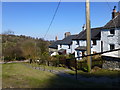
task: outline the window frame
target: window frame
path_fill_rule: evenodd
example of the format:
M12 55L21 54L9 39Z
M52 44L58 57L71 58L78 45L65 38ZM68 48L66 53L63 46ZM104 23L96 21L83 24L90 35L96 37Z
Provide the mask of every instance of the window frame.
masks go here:
M60 48L62 48L62 44L60 44Z
M110 33L111 35L115 35L115 29L110 29Z
M109 44L110 46L110 50L114 50L115 48L115 44Z
M97 45L97 40L93 40L92 39L93 43L92 45Z
M70 46L72 45L68 45L68 49L70 49Z
M79 40L75 41L78 43L75 45L79 45Z

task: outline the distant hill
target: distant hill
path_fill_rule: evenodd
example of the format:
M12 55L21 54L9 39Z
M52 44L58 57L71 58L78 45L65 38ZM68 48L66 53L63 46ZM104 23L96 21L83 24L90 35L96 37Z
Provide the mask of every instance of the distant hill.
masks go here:
M42 57L44 53L48 54L48 47L50 44L50 42L48 41L46 41L40 38L35 38L28 36L23 35L17 36L19 35L13 35L2 34L0 35L2 38L1 37L2 41L2 58L4 58L6 60L20 60L32 58L33 59L37 59Z

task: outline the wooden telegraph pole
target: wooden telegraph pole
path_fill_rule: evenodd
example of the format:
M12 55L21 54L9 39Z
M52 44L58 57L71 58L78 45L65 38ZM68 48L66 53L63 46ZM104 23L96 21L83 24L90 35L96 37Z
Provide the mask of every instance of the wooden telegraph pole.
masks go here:
M87 39L87 55L90 55L91 53L91 35L90 22L90 5L89 0L86 0L86 25ZM87 60L88 70L89 73L91 70L91 56L87 56Z

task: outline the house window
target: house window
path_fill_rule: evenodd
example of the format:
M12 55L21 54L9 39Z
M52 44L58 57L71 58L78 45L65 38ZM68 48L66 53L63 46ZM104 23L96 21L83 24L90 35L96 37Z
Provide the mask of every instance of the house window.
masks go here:
M77 57L79 57L79 52L77 50Z
M111 50L115 49L115 45L114 44L110 44L110 50Z
M103 41L101 41L101 52L103 52Z
M98 52L94 51L93 50L93 54L96 54Z
M93 40L93 45L97 45L97 44L96 40Z
M110 29L110 34L115 34L115 29Z
M77 40L77 44L75 45L79 45L79 40Z
M67 49L70 49L70 44L69 46L68 44L69 48Z
M60 48L62 48L62 45L60 43Z
M82 56L85 56L85 51L82 51Z

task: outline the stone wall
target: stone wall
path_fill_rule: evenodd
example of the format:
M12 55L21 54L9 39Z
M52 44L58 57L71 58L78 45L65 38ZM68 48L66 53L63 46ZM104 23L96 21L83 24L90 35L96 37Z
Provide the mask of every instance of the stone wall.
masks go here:
M102 58L104 61L102 67L103 69L114 70L120 70L120 58L116 58L112 57L102 56Z

